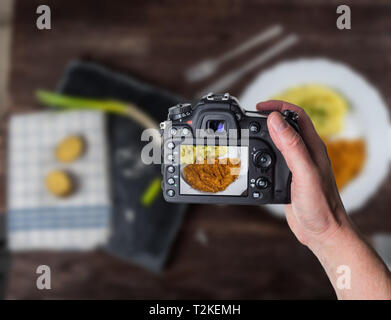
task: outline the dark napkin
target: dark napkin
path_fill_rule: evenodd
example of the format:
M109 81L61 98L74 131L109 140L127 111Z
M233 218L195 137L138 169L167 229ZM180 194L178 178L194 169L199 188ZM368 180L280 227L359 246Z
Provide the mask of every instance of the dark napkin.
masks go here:
M171 246L181 225L187 205L171 204L166 202L163 198L161 190L153 203L149 206L142 205L140 200L143 193L156 179L161 177L160 165L144 165L140 159L141 149L145 144L140 138L143 128L129 118L113 115L107 115L107 131L109 144L111 168L110 168L113 210L112 217L112 234L106 247L109 253L154 271L162 270ZM94 63L89 62L75 61L69 65L61 82L58 91L67 94L92 98L113 99L131 102L147 113L158 122L166 119L168 108L179 102L180 98L165 91L154 87L126 75L112 71Z

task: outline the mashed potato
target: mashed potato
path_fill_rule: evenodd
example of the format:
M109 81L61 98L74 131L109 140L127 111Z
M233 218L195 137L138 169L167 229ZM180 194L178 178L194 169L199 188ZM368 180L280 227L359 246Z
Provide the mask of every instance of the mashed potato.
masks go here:
M320 136L327 137L341 132L344 128L344 122L346 114L348 110L348 104L345 98L337 91L322 85L312 84L308 84L291 88L271 98L274 99L283 100L302 107L310 117L314 124L316 130Z

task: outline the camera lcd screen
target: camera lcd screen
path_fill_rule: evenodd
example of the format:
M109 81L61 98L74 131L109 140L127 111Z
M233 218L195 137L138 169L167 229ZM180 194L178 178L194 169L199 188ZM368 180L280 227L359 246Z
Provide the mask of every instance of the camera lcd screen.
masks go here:
M247 196L248 182L248 146L222 146L180 145L180 194L185 195L201 195L232 196Z

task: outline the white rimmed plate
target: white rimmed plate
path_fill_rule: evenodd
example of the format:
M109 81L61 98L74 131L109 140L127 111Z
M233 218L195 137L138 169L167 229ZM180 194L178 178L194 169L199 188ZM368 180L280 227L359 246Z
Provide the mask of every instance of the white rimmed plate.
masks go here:
M388 172L391 154L390 131L390 125L388 115L388 108L376 88L359 74L346 65L321 58L317 59L302 59L280 63L259 75L245 90L239 100L244 109L255 110L256 103L267 100L291 87L304 84L322 84L335 89L342 93L349 102L351 107L346 120L346 128L340 137L360 137L365 140L367 149L367 158L363 169L360 174L347 185L342 191L341 196L346 209L349 213L361 207L371 197L375 194ZM284 206L278 205L268 205L269 210L279 216L284 216Z

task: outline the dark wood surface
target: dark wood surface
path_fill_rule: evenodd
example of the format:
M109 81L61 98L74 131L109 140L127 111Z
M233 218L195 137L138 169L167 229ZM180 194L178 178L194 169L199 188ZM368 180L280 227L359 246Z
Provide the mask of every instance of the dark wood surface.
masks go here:
M45 1L52 9L52 31L38 31L35 27L36 8L42 1L18 0L16 4L14 21L11 74L11 102L2 123L5 125L10 114L39 108L32 93L38 88L54 89L66 65L71 59L84 58L98 61L185 96L190 97L208 82L196 86L187 84L183 79L183 72L185 68L207 57L218 55L275 22L283 24L287 33L291 31L300 35L300 44L247 75L229 91L238 96L244 88L261 70L279 61L303 57L327 57L346 63L361 73L378 88L389 106L391 103L391 93L389 87L391 80L391 2L368 0L343 1L352 8L352 30L339 31L335 26L337 1L310 0L188 1L120 1L86 0L82 1L50 0ZM101 251L86 253L52 253L46 252L14 254L7 297L12 298L282 298L335 298L334 292L316 258L294 238L284 220L273 217L262 208L248 207L199 205L191 207L175 244L166 270L160 274L155 274L118 260ZM391 174L375 196L361 209L351 217L367 238L377 232L391 232L391 221L389 214L391 203ZM38 291L35 285L35 268L42 263L52 267L52 291ZM257 48L221 69L216 77L244 63L263 48ZM3 160L1 165L0 204L5 209L5 179L6 167ZM0 155L5 160L6 127L2 128ZM206 235L207 242L196 240L200 231Z

